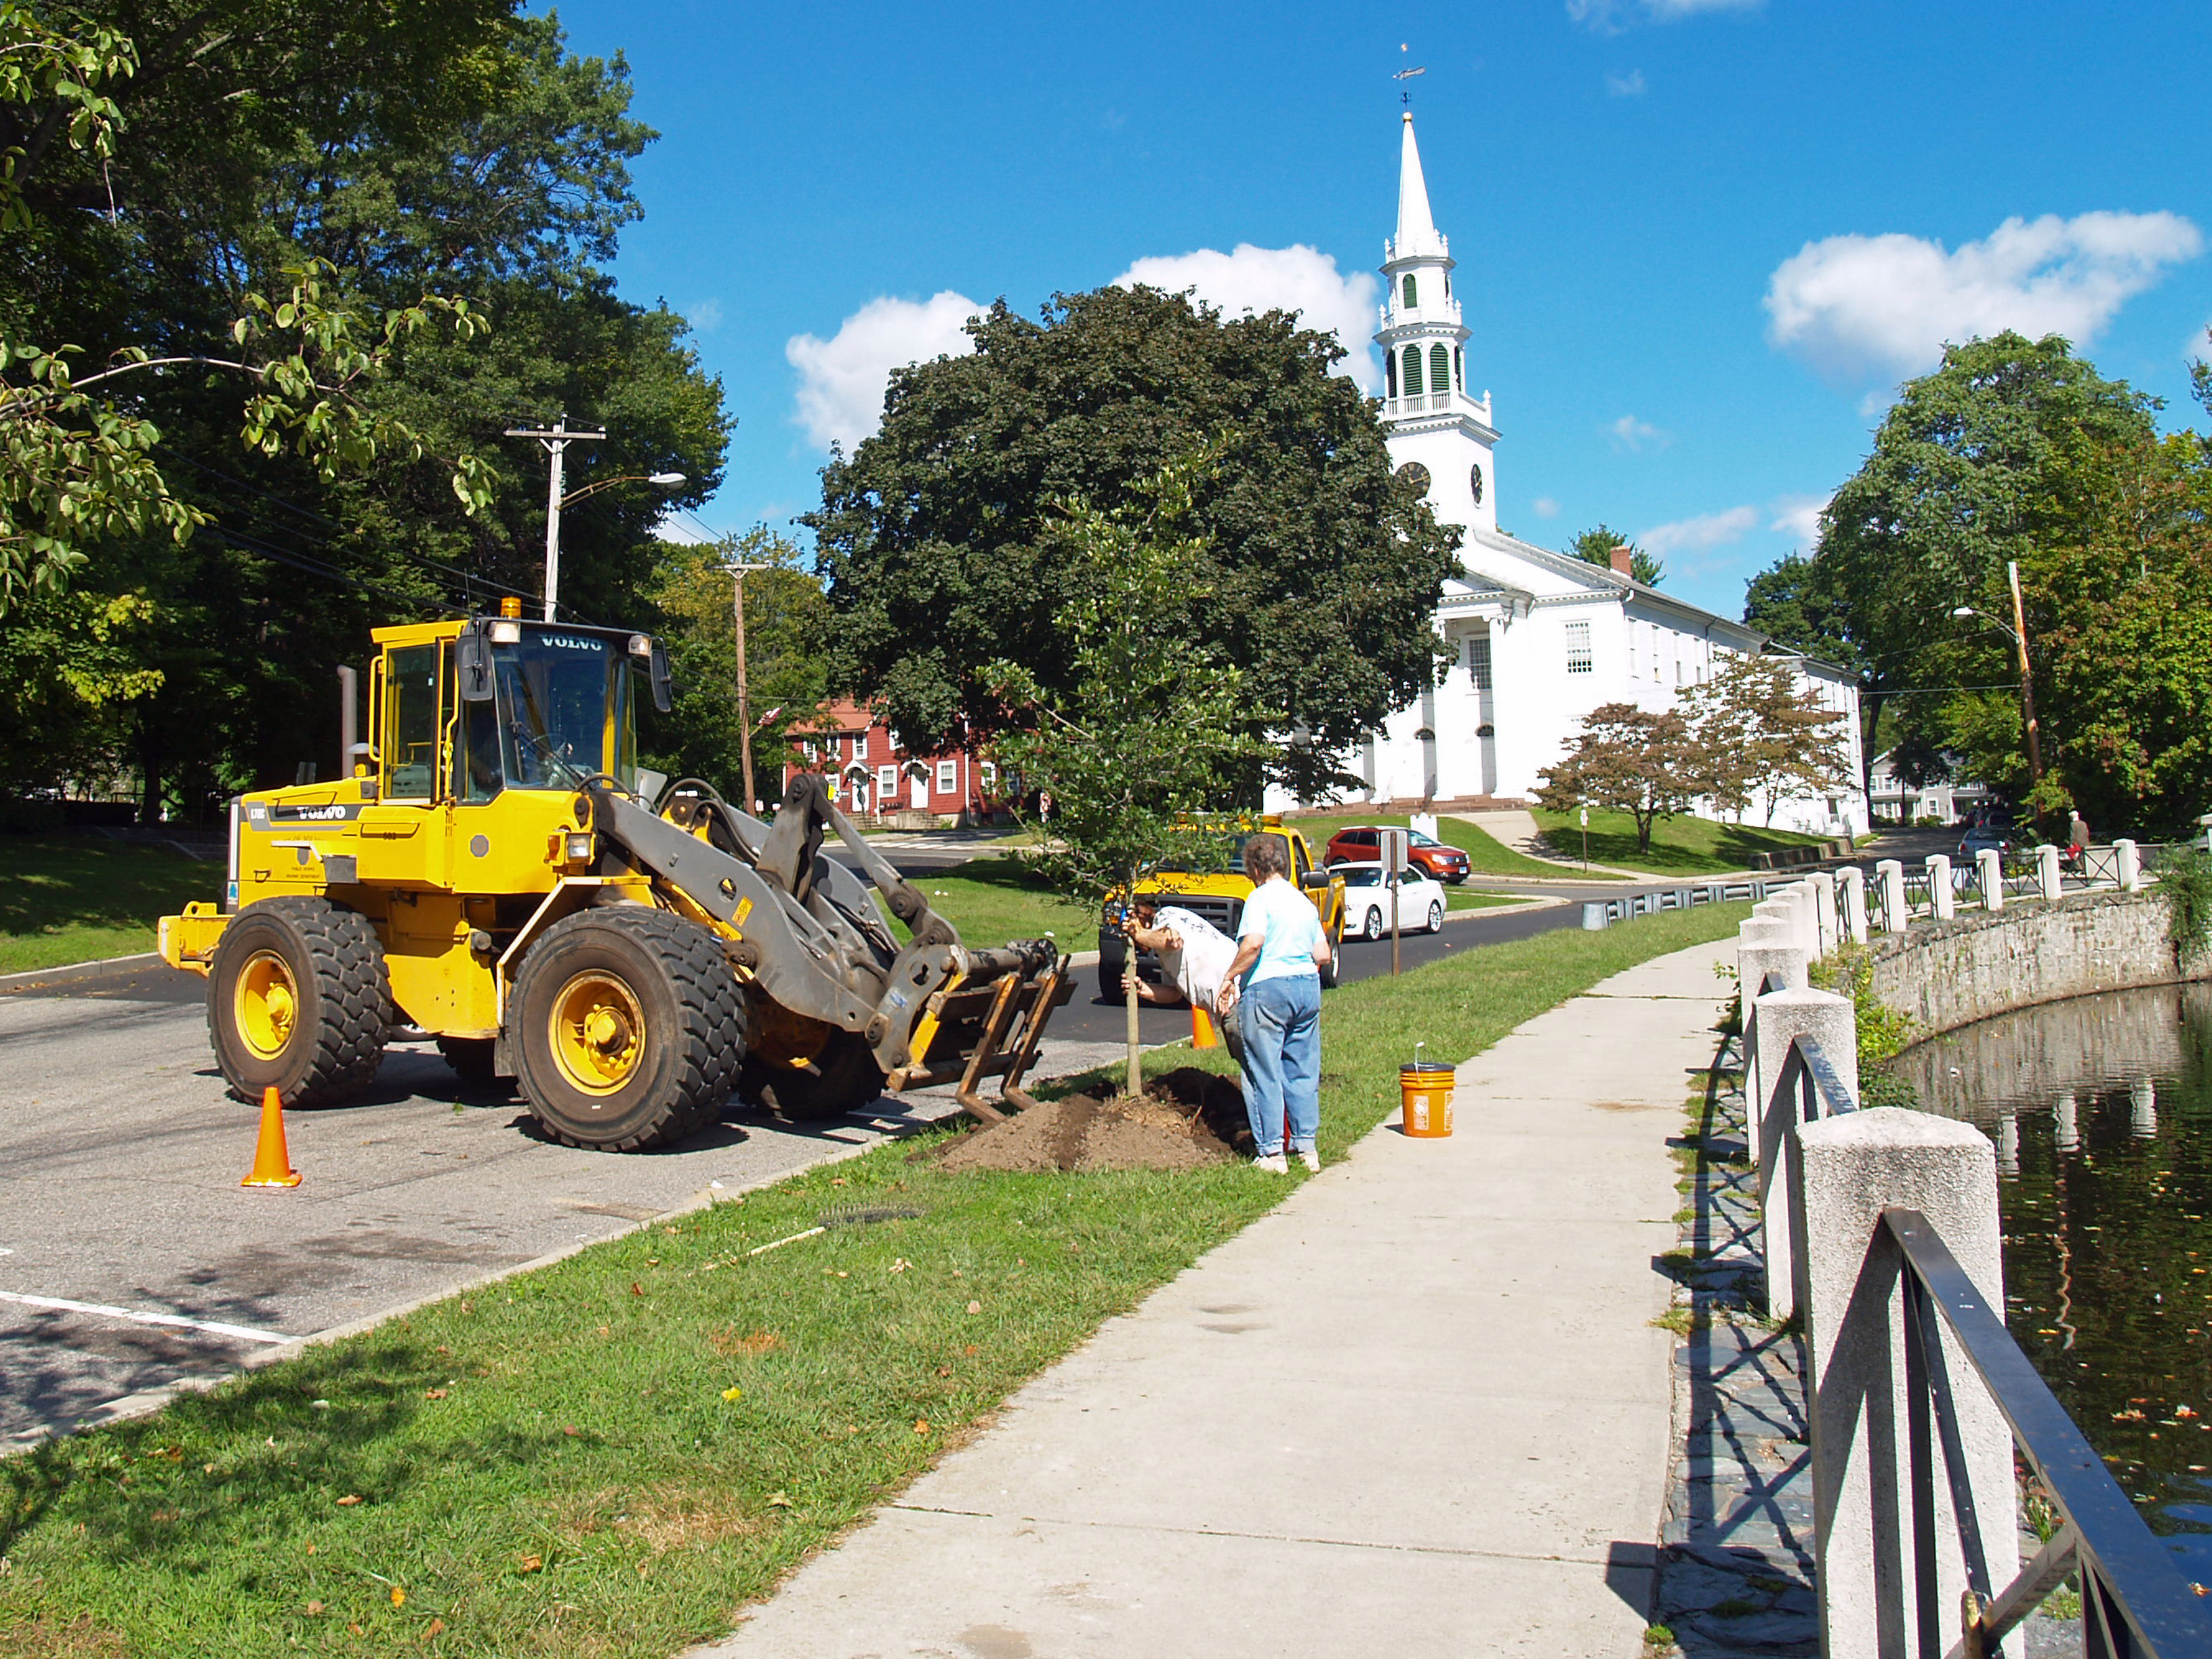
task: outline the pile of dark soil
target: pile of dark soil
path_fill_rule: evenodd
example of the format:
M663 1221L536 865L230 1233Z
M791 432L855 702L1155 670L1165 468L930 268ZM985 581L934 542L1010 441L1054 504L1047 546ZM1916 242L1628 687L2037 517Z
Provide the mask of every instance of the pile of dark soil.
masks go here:
M1041 1171L1194 1169L1229 1160L1236 1142L1221 1133L1242 1133L1248 1148L1250 1141L1240 1090L1235 1082L1189 1066L1155 1080L1142 1100L1107 1102L1083 1094L1043 1103L956 1140L938 1161L945 1169Z

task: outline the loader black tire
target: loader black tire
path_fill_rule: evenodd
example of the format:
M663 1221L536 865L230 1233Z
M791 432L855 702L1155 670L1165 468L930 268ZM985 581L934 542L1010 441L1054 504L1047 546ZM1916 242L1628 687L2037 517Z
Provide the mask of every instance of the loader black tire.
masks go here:
M368 917L319 896L276 897L249 904L223 928L210 965L206 1009L211 1042L222 1074L238 1097L258 1104L266 1087L275 1086L286 1107L318 1107L343 1102L369 1084L380 1064L390 1013L388 975L381 945Z
M555 923L522 959L509 1012L508 1041L520 1087L549 1137L580 1148L618 1152L646 1151L679 1142L716 1121L745 1057L750 1028L749 1011L723 951L711 933L693 921L641 904L586 908Z
M794 1067L755 1060L748 1061L741 1079L740 1094L787 1119L811 1121L835 1119L872 1103L881 1095L886 1075L877 1063L872 1051L859 1034L839 1030L831 1036L820 1054L806 1067Z

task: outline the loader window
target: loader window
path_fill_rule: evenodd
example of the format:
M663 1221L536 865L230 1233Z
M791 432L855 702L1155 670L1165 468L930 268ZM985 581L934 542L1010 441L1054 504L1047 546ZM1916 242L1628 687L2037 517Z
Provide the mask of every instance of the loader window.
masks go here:
M461 704L460 741L464 754L455 769L461 781L462 800L468 805L491 801L503 788L497 711L494 702L479 702Z
M627 670L611 642L590 635L549 629L526 631L518 644L496 647L495 674L503 774L508 787L573 788L590 776L624 765L634 752Z
M438 732L437 676L439 649L434 644L395 649L391 653L386 700L389 723L383 751L388 771L385 798L394 799L429 799L434 793Z

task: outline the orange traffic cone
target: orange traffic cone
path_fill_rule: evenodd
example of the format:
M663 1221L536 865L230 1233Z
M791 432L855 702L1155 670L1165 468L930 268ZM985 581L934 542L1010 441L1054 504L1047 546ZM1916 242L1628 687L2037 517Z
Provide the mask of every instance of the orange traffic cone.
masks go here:
M1194 1049L1207 1049L1219 1047L1221 1042L1212 1013L1200 1004L1194 1003L1191 1006Z
M252 1170L240 1183L244 1187L296 1188L302 1176L290 1166L283 1117L283 1109L278 1090L273 1085L264 1089L257 1148Z

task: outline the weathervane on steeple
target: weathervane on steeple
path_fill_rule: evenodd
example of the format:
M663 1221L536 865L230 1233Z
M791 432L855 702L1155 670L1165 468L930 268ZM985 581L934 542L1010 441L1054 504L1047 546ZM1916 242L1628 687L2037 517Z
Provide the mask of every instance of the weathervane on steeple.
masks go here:
M1402 82L1425 73L1425 65L1402 69L1392 76L1394 80ZM1410 106L1410 88L1401 88L1401 104ZM1401 54L1410 51L1408 43L1401 43Z

